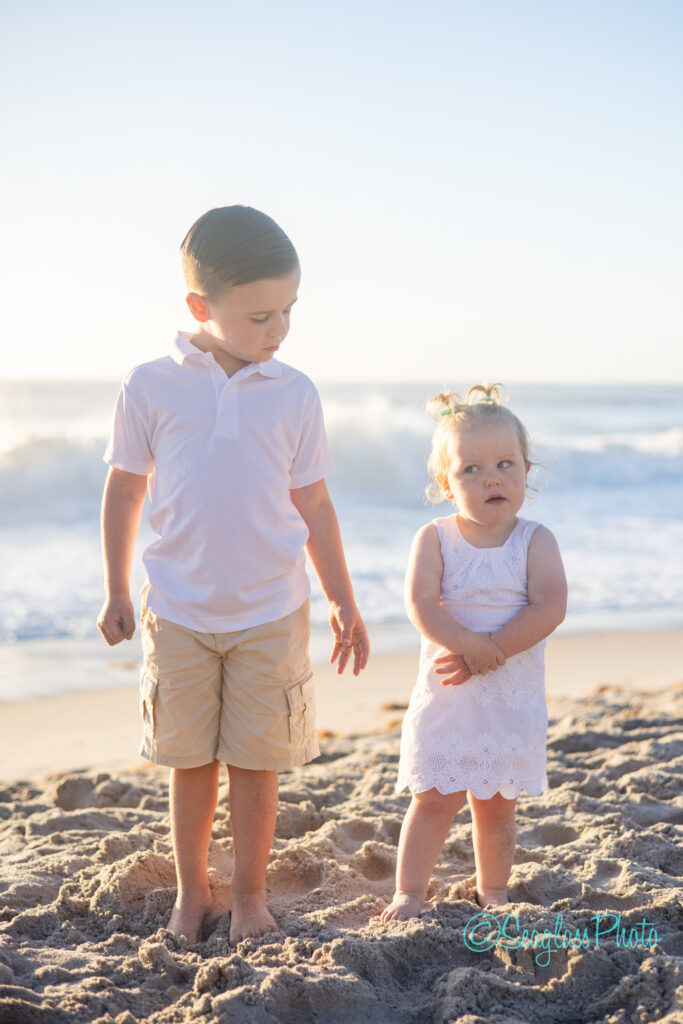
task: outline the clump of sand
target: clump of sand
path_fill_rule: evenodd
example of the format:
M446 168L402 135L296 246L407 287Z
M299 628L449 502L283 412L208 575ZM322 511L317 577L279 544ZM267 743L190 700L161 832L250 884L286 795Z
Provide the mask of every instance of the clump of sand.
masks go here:
M164 928L175 896L165 773L154 768L110 774L93 772L14 783L0 790L0 1024L178 1024L197 1020L209 1024L366 1024L561 1022L683 1021L682 847L683 687L663 693L632 693L607 688L585 700L552 702L548 752L550 787L541 798L519 797L518 848L510 884L511 907L496 911L466 944L464 931L479 909L474 903L470 811L460 812L436 869L427 908L419 920L383 926L376 917L392 894L397 840L408 797L394 792L399 740L398 730L378 735L325 739L320 760L281 776L281 806L268 879L271 906L283 933L229 947L227 914L210 923L196 946L176 941ZM588 932L588 945L580 948L505 948L501 941L477 952L472 938L497 935L508 911L518 916L520 931L554 934L561 916L560 934ZM210 854L212 884L219 911L229 910L232 840L225 787L221 794ZM596 946L594 916L602 911L606 927L619 920L623 932L606 934ZM507 934L520 938L512 920Z

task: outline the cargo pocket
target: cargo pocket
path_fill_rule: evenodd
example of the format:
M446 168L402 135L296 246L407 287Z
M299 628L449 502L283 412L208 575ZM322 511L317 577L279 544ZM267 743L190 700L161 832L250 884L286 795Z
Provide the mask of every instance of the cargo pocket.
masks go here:
M285 688L285 693L289 708L289 730L290 742L293 748L303 747L315 734L315 688L311 677Z
M158 678L148 671L143 671L140 686L140 710L143 723L143 743L147 746L151 746L154 740L155 724L155 705L158 688Z

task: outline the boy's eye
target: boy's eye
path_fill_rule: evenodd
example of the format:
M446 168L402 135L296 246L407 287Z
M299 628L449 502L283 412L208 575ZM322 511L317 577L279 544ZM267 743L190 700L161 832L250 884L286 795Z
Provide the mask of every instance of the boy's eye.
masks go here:
M468 466L464 469L464 473L466 474L470 474L476 472L478 468L478 466L473 464Z
M501 460L498 464L498 468L506 468L512 464L511 460L503 459L505 460Z
M270 314L267 314L262 317L250 317L251 322L259 324L262 324L268 321ZM284 312L281 314L286 317L289 317L291 313L291 307L282 311Z

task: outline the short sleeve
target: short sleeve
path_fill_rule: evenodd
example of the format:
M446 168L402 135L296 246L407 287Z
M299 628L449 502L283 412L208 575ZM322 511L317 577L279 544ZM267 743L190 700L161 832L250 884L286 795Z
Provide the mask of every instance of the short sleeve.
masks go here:
M299 445L290 469L290 488L295 489L307 486L323 478L333 471L334 465L329 450L320 400L317 390L311 385L312 393L305 406Z
M129 386L124 382L119 393L114 411L110 436L103 460L113 467L139 475L148 475L154 467L154 460L149 441L149 431L144 419L131 398Z

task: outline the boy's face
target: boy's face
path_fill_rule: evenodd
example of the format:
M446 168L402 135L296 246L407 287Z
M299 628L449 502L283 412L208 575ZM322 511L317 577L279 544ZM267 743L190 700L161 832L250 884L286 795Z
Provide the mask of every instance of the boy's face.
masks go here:
M281 343L289 332L291 308L296 301L300 275L299 269L280 277L263 279L230 288L214 301L191 292L187 297L187 304L200 327L193 341L203 350L212 352L219 363L230 373L252 362L265 362L276 354Z

